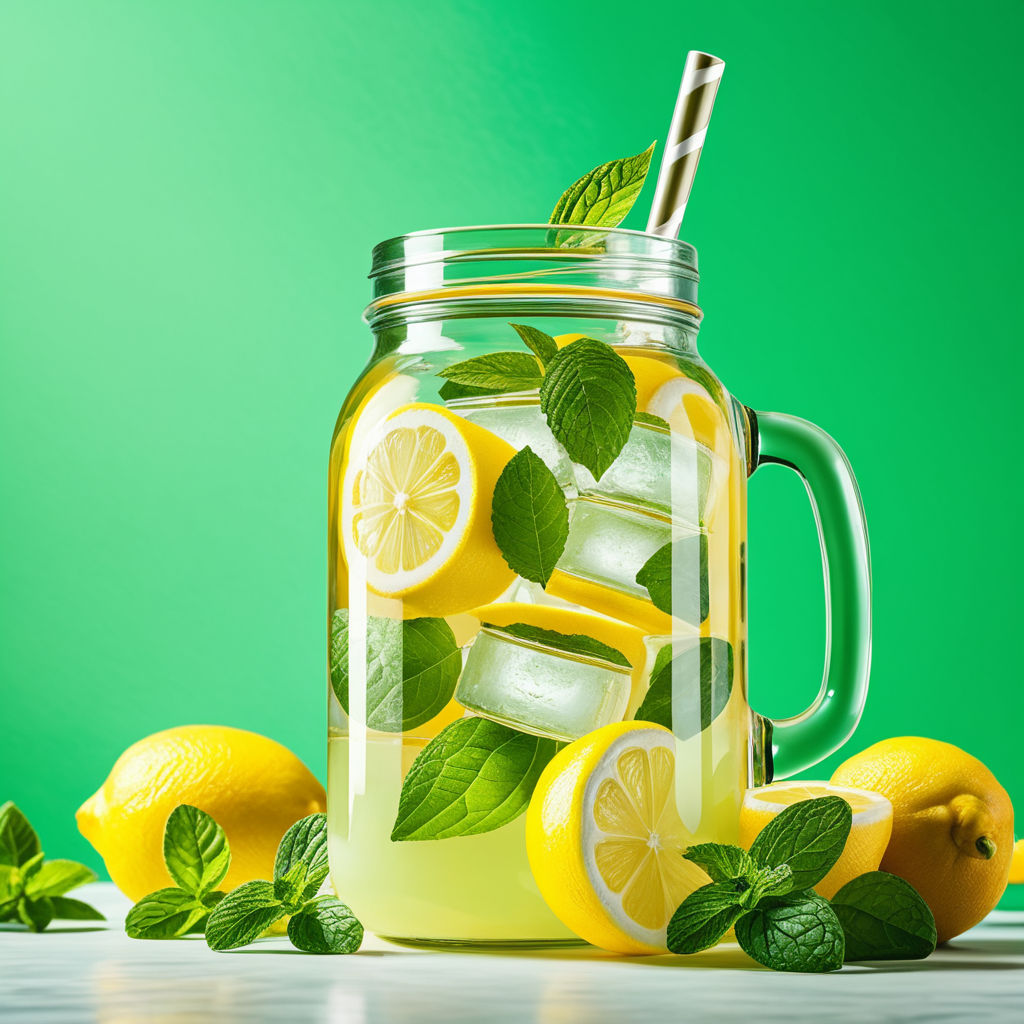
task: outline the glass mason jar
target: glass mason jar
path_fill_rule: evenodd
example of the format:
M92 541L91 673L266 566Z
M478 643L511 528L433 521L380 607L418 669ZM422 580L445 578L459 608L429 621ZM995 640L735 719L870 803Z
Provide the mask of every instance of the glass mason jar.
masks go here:
M373 299L364 315L375 337L371 359L344 402L332 440L329 473L329 826L332 882L370 931L406 941L499 944L572 942L575 936L549 911L534 882L526 854L523 807L540 766L560 745L612 723L633 718L660 721L675 734L674 797L686 842L735 841L743 790L802 770L833 752L853 732L865 700L870 656L870 572L866 528L856 482L841 449L817 427L791 416L753 412L730 395L698 354L697 254L689 244L636 232L525 225L419 232L382 242L373 252ZM824 679L805 713L773 723L748 707L745 568L747 476L763 463L787 464L805 479L814 505L825 564L830 625ZM570 371L587 345L586 373L555 388L556 362L580 339Z

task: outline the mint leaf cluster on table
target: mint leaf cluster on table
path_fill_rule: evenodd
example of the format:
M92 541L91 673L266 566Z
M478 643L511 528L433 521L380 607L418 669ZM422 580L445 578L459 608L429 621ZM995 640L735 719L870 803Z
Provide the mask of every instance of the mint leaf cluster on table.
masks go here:
M273 881L252 880L227 893L218 889L230 867L230 849L224 830L211 816L191 805L179 805L169 816L165 828L163 849L165 865L176 884L148 895L133 906L126 917L125 930L130 937L140 939L167 939L205 933L207 944L216 951L236 948L253 942L284 917L289 917L287 935L294 946L302 951L316 953L352 953L361 946L363 927L344 903L332 895L317 895L328 874L326 814L318 813L299 820L284 835L276 853Z
M32 932L42 932L54 919L82 921L103 921L105 917L88 903L64 895L77 887L96 880L95 872L80 863L63 859L46 860L38 835L26 817L12 801L0 805L0 922L14 921L22 923Z
M846 800L828 795L794 804L775 817L755 839L749 852L733 845L709 843L693 846L683 855L708 873L713 882L696 890L680 905L667 926L667 944L672 953L693 954L716 945L732 927L741 948L758 963L779 971L824 972L836 970L849 960L921 959L935 950L936 930L931 912L919 894L904 880L882 871L869 872L844 885L829 902L812 890L836 864L846 845L852 822L852 811Z

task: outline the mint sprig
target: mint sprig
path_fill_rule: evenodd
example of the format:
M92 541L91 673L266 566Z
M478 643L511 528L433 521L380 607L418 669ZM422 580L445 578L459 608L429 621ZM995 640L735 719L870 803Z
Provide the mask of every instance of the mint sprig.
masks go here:
M872 871L853 879L837 891L830 902L842 926L846 938L845 961L926 958L935 949L937 937L934 917L928 905L909 883L895 875L881 871Z
M549 223L557 225L570 225L611 228L620 224L634 204L644 185L656 143L652 143L645 151L630 157L613 160L595 167L575 181L561 196L553 209ZM560 244L567 244L572 239L560 240Z
M583 464L598 481L624 447L634 422L637 398L633 374L625 360L608 345L590 338L580 338L561 349L548 365L540 389L540 405L552 432L574 461Z
M541 362L542 366L546 367L558 352L557 343L553 337L540 329L527 325L512 323L509 325L515 330L522 340Z
M661 725L675 732L679 739L686 739L707 729L727 705L731 695L734 675L734 659L732 645L717 636L671 641L659 650L651 674L650 686L635 714L635 719Z
M62 859L46 860L38 835L26 817L12 801L6 801L0 808L0 922L19 921L34 932L41 932L55 919L96 921L105 919L101 913L87 903L67 897L63 894L97 879L92 869L76 862Z
M231 856L227 838L221 826L207 813L192 805L180 804L172 811L165 824L163 843L164 862L175 885L147 894L130 909L125 920L125 931L129 937L143 940L177 938L202 927L212 911L225 896L217 887L229 871Z
M503 626L495 626L485 623L488 628L495 629L518 638L543 645L574 656L600 659L622 668L630 669L630 663L622 652L613 647L584 634L567 634L524 623L515 623Z
M498 352L474 357L445 368L437 375L457 385L483 389L488 393L497 393L534 390L540 386L542 379L541 366L535 356L522 352Z
M870 872L851 881L835 894L831 904L812 889L834 866L849 836L852 811L846 800L827 795L788 806L765 827L747 851L728 844L701 843L688 849L683 856L703 868L713 880L686 898L671 918L667 930L668 949L678 953L692 953L714 946L731 926L742 949L760 964L781 971L824 972L837 970L845 960L922 958L935 948L936 932L932 914L918 893L906 881L884 872Z
M348 907L334 896L316 896L328 873L326 814L318 813L306 817L292 825L281 840L275 859L273 880L251 880L226 895L209 916L205 930L207 945L215 951L226 951L250 944L281 919L290 916L288 935L294 946L305 952L342 954L356 952L363 938L362 927Z
M710 601L708 577L708 540L705 533L686 535L665 544L652 555L637 573L636 581L648 590L652 603L660 610L695 625L703 623L710 611ZM680 598L681 606L673 604L673 594Z
M366 724L371 729L388 732L400 732L415 728L436 716L452 699L462 664L461 653L451 628L443 618L424 617L402 620L371 616L367 620L365 679L366 699ZM332 688L346 714L349 708L349 611L339 608L333 615L331 626L330 673Z
M434 840L485 833L509 823L525 811L540 773L557 750L555 741L529 735L484 718L464 718L448 725L421 750L403 781L396 820L390 837L394 841Z
M527 445L509 460L498 479L492 498L492 529L495 540L507 564L519 576L545 586L563 552L569 531L568 507L562 490L552 471Z

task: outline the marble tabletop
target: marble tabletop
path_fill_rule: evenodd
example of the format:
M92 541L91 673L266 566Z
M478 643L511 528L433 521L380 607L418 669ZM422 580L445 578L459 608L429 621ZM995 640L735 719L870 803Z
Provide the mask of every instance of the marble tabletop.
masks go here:
M316 956L297 953L284 938L271 938L232 953L211 953L201 937L165 942L128 940L120 925L128 904L110 884L98 883L75 892L108 914L105 927L57 922L40 936L0 925L0 1020L6 1022L196 1022L323 1021L365 1024L372 1022L538 1022L542 1024L786 1020L842 1022L916 1021L951 1022L1024 1021L1024 913L997 913L923 962L849 966L833 975L791 975L762 970L733 944L691 957L620 958L589 948L511 953L426 951L396 946L369 936L358 955Z

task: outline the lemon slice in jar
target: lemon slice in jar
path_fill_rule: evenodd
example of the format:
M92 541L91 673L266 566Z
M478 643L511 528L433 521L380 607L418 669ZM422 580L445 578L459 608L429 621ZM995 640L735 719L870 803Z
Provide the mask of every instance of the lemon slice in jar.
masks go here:
M505 465L516 453L511 445L480 427L437 406L410 403L395 410L366 436L361 446L351 452L342 494L342 526L347 559L353 575L361 568L369 589L382 596L402 600L404 617L453 615L494 600L510 585L515 576L502 557L491 531L491 506L495 484Z
M665 953L667 924L685 897L710 880L704 871L681 855L692 841L677 812L674 792L675 740L670 730L649 723L625 722L605 726L567 745L549 762L538 780L526 817L527 852L533 876L546 902L559 919L584 940L610 951L627 954Z

